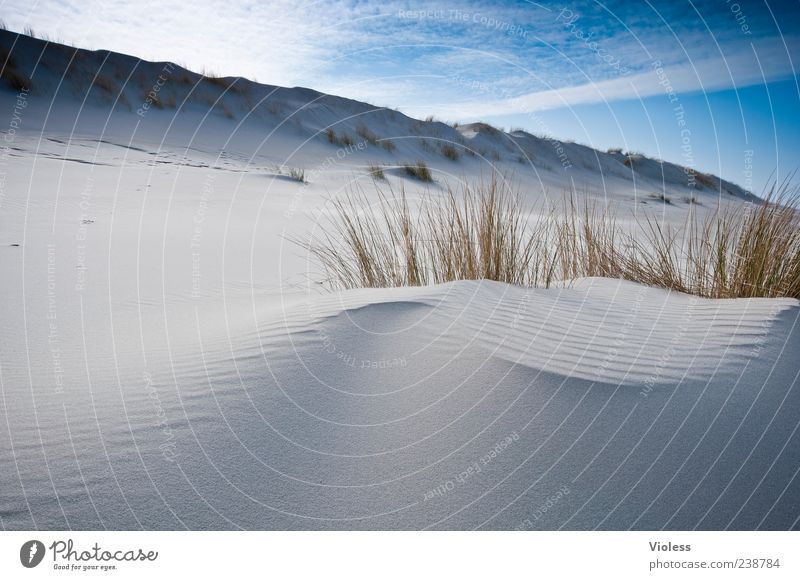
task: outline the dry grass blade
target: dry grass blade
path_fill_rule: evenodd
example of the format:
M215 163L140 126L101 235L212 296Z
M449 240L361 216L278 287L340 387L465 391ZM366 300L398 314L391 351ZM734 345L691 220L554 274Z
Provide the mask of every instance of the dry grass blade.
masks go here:
M548 286L554 281L590 276L614 277L711 298L800 296L800 229L797 194L785 183L769 192L763 203L748 204L744 210L711 212L700 218L693 206L683 227L676 228L647 215L639 220L631 232L618 227L611 209L586 201L580 208L572 196L565 197L561 211L545 206L531 213L497 175L487 181L438 194L425 194L412 205L403 191L379 190L376 198L370 202L361 190L351 191L331 203L333 211L320 236L311 242L300 242L321 265L330 286L339 288L423 285L469 279L486 279L526 286Z

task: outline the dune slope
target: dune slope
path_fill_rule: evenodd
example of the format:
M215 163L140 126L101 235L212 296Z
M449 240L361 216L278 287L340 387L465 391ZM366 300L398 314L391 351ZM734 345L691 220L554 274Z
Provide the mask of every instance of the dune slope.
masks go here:
M0 107L12 121L0 162L0 521L1 529L629 529L797 529L800 525L800 417L797 300L704 300L610 279L587 279L549 289L524 289L491 282L457 282L435 287L325 293L309 257L287 238L307 235L325 218L329 199L354 186L376 195L368 164L383 164L387 184L410 195L443 192L449 183L504 171L531 202L575 186L576 194L615 200L622 214L648 208L665 221L682 224L687 214L746 199L738 187L705 175L701 188L687 188L683 167L476 124L454 127L301 88L286 89L231 79L209 79L170 64L166 82L141 115L153 83L167 66L102 51L90 53L0 30L0 45L31 88L21 93L3 76ZM403 163L428 162L436 181L424 184L403 174ZM444 155L443 143L460 147L456 160ZM671 205L655 201L653 191L675 196ZM679 201L689 194L703 197L702 205ZM292 178L290 169L305 170L305 182Z

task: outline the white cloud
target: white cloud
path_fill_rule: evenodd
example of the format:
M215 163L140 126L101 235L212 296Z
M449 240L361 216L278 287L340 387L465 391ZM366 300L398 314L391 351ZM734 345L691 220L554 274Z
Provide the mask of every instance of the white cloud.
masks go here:
M787 43L790 54L797 54L796 50L800 45L797 38L772 38L763 40L755 47L747 44L725 57L710 57L687 63L660 66L663 71L660 75L652 62L648 70L636 74L595 82L586 82L582 84L536 91L512 98L488 99L484 95L474 99L451 104L447 108L448 115L455 118L472 119L483 117L489 112L502 115L523 113L595 103L609 102L667 94L669 89L678 94L699 91L709 92L724 89L739 88L794 75L783 42Z
M407 2L374 3L345 0L299 3L288 0L227 2L164 0L131 3L121 0L42 0L29 4L0 0L7 26L19 30L27 26L77 45L119 51L150 60L173 60L196 70L210 70L218 74L247 76L266 83L289 86L301 85L412 111L431 110L431 104L438 100L440 113L454 120L523 112L654 95L664 92L648 62L653 57L670 64L666 70L675 91L713 90L761 82L760 72L748 42L755 41L767 79L793 74L781 38L735 38L739 30L728 26L718 49L709 32L693 27L667 29L656 21L638 18L645 7L628 7L632 13L619 16L638 23L628 32L602 14L584 15L579 23L586 33L599 31L596 37L609 52L624 60L632 72L620 77L555 20L555 13L533 6L500 7L484 2L425 3L424 9L442 12L431 18L400 17ZM482 15L529 31L523 40L469 19L466 23L453 16L455 7L463 14ZM464 82L445 82L457 75L483 88L469 91ZM790 53L798 54L797 38L788 38Z

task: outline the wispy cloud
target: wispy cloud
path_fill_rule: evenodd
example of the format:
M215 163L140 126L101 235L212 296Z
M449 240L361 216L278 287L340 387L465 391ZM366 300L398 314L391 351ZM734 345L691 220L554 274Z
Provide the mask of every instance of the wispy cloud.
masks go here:
M557 3L513 2L499 6L494 2L472 1L414 3L394 1L377 3L343 0L298 3L289 1L193 2L189 8L180 0L165 0L131 3L120 0L40 0L32 4L4 3L5 24L20 31L25 26L88 48L106 48L153 60L175 60L191 68L244 76L279 85L301 85L414 111L440 112L453 118L520 112L653 95L663 91L654 74L652 62L660 59L675 91L717 90L761 81L761 72L750 44L758 53L767 79L794 75L790 54L797 54L798 18L774 22L769 11L748 5L749 12L737 16L726 3L701 0L655 4L610 1L605 3Z
M681 93L700 91L708 92L732 88L740 88L793 75L787 59L784 43L796 54L800 44L797 37L764 39L758 46L747 44L728 56L708 57L683 63L667 63L656 57L649 64L649 69L629 76L621 76L611 79L537 91L513 97L498 99L473 99L448 106L450 115L467 119L485 116L487 111L501 111L505 114L525 113L601 102L602 103L661 95L668 98L670 92Z

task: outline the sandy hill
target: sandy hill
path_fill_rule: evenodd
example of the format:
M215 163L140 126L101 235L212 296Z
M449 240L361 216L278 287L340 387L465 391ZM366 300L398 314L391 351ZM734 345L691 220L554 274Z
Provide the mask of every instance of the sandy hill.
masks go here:
M717 197L744 199L748 194L735 184L664 161L618 151L602 152L586 146L520 131L505 132L482 122L453 126L438 121L413 119L397 111L299 87L287 88L257 83L243 78L210 76L192 72L174 63L145 61L109 51L89 51L0 30L0 59L4 61L2 99L8 104L23 86L31 89L24 125L51 133L85 134L182 146L189 141L247 155L271 157L291 165L314 166L329 157L346 156L350 162L396 165L421 159L442 174L457 175L486 171L487 164L547 188L584 189L607 196L648 199L666 196L678 204L693 196L710 202Z

